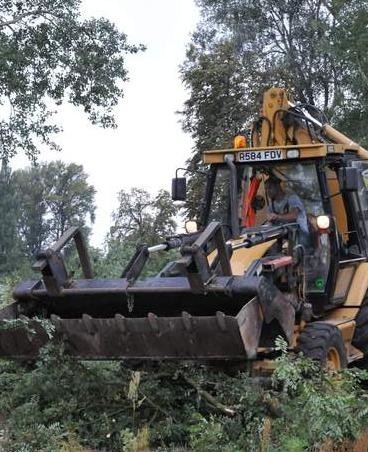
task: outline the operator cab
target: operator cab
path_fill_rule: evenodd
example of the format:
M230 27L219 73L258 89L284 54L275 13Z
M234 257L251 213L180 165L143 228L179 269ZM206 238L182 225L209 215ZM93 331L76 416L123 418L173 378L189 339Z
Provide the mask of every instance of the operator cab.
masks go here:
M346 299L357 265L368 260L368 155L359 156L352 145L308 142L304 144L243 149L229 149L206 151L203 155L203 162L209 165L206 188L198 218L199 228L204 228L214 220L222 223L225 239L232 241L233 254L231 262L233 275L249 274L250 268L254 269L255 263L266 257L272 244L268 239L247 250L238 245L255 231L262 234L270 228L266 217L272 206L265 188L265 182L270 176L280 180L283 193L298 195L306 214L311 242L309 247L297 242L302 249L303 266L303 297L312 302L315 314L343 304ZM287 252L285 247L279 250L281 254Z
M266 230L273 226L267 219L268 213L273 210L272 201L267 193L266 186L268 178L276 178L281 182L281 186L286 197L295 196L299 198L305 213L309 238L309 247L304 242L297 246L303 246L303 256L305 260L306 282L308 292L324 292L329 273L331 249L329 234L320 232L317 225L317 218L328 215L328 211L324 205L319 178L315 161L305 161L301 163L292 161L264 164L236 164L236 208L237 224L239 228L239 237L246 237L249 232L257 229ZM227 165L215 165L211 168L212 174L209 180L209 194L208 217L203 219L205 224L215 221L219 221L223 224L226 238L234 237L232 223L231 191L232 187L231 179L232 175ZM260 258L264 250L264 246L259 246ZM270 248L275 248L275 242L269 242ZM252 257L256 257L256 249L252 249ZM284 247L280 252L286 252ZM270 250L266 251L270 255Z

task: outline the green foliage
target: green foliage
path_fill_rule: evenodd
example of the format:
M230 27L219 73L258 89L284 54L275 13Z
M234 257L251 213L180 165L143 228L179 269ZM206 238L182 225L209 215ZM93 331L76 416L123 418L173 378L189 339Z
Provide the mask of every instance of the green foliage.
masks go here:
M182 67L182 79L191 93L185 104L183 123L185 130L191 133L195 141L197 151L230 144L233 134L244 129L245 121L251 121L253 113L257 113L260 97L265 88L275 85L285 86L295 93L299 101L315 104L327 108L334 104L335 98L341 91L338 82L342 79L346 66L340 67L331 53L332 38L336 27L336 21L332 18L340 13L339 8L332 14L327 4L316 1L290 1L282 2L251 0L236 2L229 0L199 0L202 20L193 36L187 52L187 58Z
M83 109L93 123L106 127L115 127L113 108L124 94L120 84L128 79L123 59L127 53L135 53L143 47L129 45L125 34L119 31L114 24L103 18L81 19L80 14L80 0L35 0L31 2L12 0L0 0L0 101L3 113L0 123L1 149L0 158L7 160L20 150L24 151L30 158L35 158L40 144L45 144L53 148L58 148L51 138L53 134L59 132L60 128L52 119L55 109L65 101Z
M168 236L174 234L176 225L174 217L177 211L171 199L170 195L167 191L161 190L154 198L145 190L138 188L133 188L128 192L121 190L118 196L119 205L117 210L113 213L114 224L111 228L111 235L112 239L117 239L134 244L143 243L154 244Z
M187 59L180 69L184 83L190 91L190 97L185 103L185 108L183 112L183 128L192 135L195 141L197 152L218 147L228 147L231 143L233 135L242 128L249 112L251 99L247 99L244 82L248 69L238 58L231 43L222 41L208 44L207 39L213 41L214 35L199 31L194 37L187 53Z
M0 215L2 219L0 223L0 278L4 280L0 284L7 286L6 278L9 277L16 282L27 277L35 277L30 267L38 252L58 240L63 233L71 226L80 226L86 236L89 231L88 224L93 223L95 216L95 206L94 202L95 188L87 182L88 175L83 171L83 166L72 163L68 164L59 161L55 161L12 172L4 164L0 173ZM66 252L68 259L71 252L69 248Z
M215 420L213 416L210 416L209 419L195 412L191 420L192 423L189 428L190 436L190 443L191 449L210 452L216 449L232 451L235 449L229 444L229 438L224 429L222 423Z
M121 273L135 252L137 246L143 244L150 246L162 243L167 237L175 234L176 228L175 216L178 210L171 200L170 194L163 189L154 197L144 190L137 188L133 188L128 192L121 190L119 194L119 205L113 216L114 222L107 240L107 251L104 258L97 261L97 274L102 277L119 277ZM142 273L142 276L154 276L163 268L165 264L174 259L178 254L174 251L154 253L150 258Z
M112 362L100 363L77 362L64 355L60 347L48 346L42 350L40 358L33 367L27 369L13 362L0 361L0 409L4 416L5 439L3 445L5 451L80 450L85 447L115 451L143 450L148 447L157 450L173 450L182 448L192 450L256 451L260 450L287 451L317 450L329 438L336 444L345 439L354 438L368 425L367 394L362 385L368 378L366 371L349 370L333 374L316 369L314 364L302 358L281 353L273 380L273 387L265 386L243 373L229 375L219 370L198 366L179 364L158 364L132 371L123 363ZM290 370L293 384L288 383L288 374Z
M340 129L348 134L353 134L355 140L361 142L366 146L368 143L368 137L365 125L368 112L368 103L367 99L368 89L368 60L366 51L368 40L367 23L368 25L368 5L366 1L351 1L347 2L334 2L332 11L335 17L338 16L337 24L333 39L334 43L333 54L335 58L339 61L340 66L346 68L344 72L343 85L345 86L344 95L341 94L335 110L335 121Z
M12 292L13 284L15 284L14 278L12 280L11 276L4 276L0 281L0 306L4 307L5 305L9 304L12 300Z
M14 177L9 167L3 163L0 170L0 215L1 219L0 224L0 275L5 274L23 263L24 259L24 252L22 243L17 233L18 203L18 196L14 181Z
M0 306L3 307L13 301L12 293L17 284L23 279L30 278L35 275L33 271L32 271L30 262L25 261L23 265L19 265L17 271L9 272L0 277Z
M17 210L11 214L17 215L15 219L17 236L23 250L23 255L10 261L4 269L4 275L0 283L0 290L3 294L3 299L9 299L10 292L18 282L26 277L34 278L30 262L40 250L55 242L68 227L73 226L81 227L85 235L89 233L88 220L93 223L95 207L94 202L95 190L87 181L87 176L80 165L63 163L58 161L13 172L11 185L17 193ZM177 210L170 198L168 192L160 191L155 198L143 190L133 188L130 194L121 191L120 196L120 206L115 215L115 223L106 244L106 250L90 248L90 255L94 274L99 277L120 277L123 270L135 253L137 245L144 243L152 245L162 242L166 236L174 235L176 226L175 215ZM142 276L152 276L157 274L166 264L177 256L176 251L154 253L143 270ZM77 252L74 246L69 246L63 251L68 272L76 278L83 277ZM9 250L9 254L15 250Z
M51 444L60 443L73 433L78 443L92 447L114 450L125 447L141 432L141 442L145 426L149 426L151 444L154 447L193 443L199 443L199 429L193 427L200 415L191 417L197 411L203 416L209 414L207 404L199 398L195 388L187 384L183 376L190 375L194 379L194 370L185 368L173 368L164 365L154 371L132 372L125 367L115 363L97 364L76 363L63 356L58 350L49 348L42 355L35 369L27 372L13 364L3 363L0 384L3 396L0 404L2 411L6 412L10 434L7 446L10 450L18 450L26 444L28 438L35 438L29 446L31 451L44 446L42 433L49 434ZM233 435L239 431L225 420L217 420L219 425L212 428L234 430ZM214 374L211 387L223 390L220 375ZM203 371L200 377L203 383Z
M117 278L121 277L122 272L136 251L136 246L128 240L109 239L106 253L98 249L90 249L90 253L94 274L97 278ZM174 250L155 253L149 257L148 261L142 271L141 277L148 277L157 275L162 268L168 263L178 258L178 252ZM81 270L77 263L78 261L75 255L75 261L69 262L68 269L73 271L74 277L81 277Z
M273 384L277 387L280 382L282 385L283 391L287 394L294 394L304 382L306 378L314 374L318 374L320 370L318 364L313 361L292 355L288 354L288 348L287 344L283 338L277 337L275 343L275 347L281 354L275 361L277 365L275 370L272 376L273 380Z
M368 371L349 370L339 373L326 372L319 368L317 364L302 357L288 354L284 347L282 353L277 360L277 367L273 377L274 386L282 387L284 396L282 406L283 417L275 420L274 427L275 442L280 444L280 450L303 450L302 445L322 444L326 437L337 443L346 438L356 438L368 421L368 412L366 405L368 398L368 394L361 388L360 383L368 379Z
M83 170L83 166L72 163L68 164L58 161L54 162L46 163L26 169L18 170L13 173L13 184L18 195L17 232L23 243L29 257L33 257L41 249L59 239L62 234L71 226L86 227L87 220L94 221L95 203L94 205L95 188L87 183L87 175Z
M100 277L109 278L120 277L123 270L128 263L135 251L135 246L128 242L117 240L113 240L109 240L106 253L99 254L99 257L91 258L94 262L94 272Z

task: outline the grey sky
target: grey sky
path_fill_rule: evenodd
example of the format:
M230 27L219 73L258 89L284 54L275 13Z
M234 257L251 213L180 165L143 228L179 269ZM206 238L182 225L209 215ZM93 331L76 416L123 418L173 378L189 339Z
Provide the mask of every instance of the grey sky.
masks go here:
M190 155L192 144L190 137L182 132L178 116L175 112L181 109L186 96L178 74L178 67L185 59L185 48L198 20L198 12L193 0L84 0L83 10L87 16L104 16L116 23L119 28L127 34L130 43L143 43L148 49L144 52L126 58L130 80L125 86L125 96L116 111L119 126L117 130L104 130L89 124L84 114L69 106L63 107L58 119L65 131L56 138L64 150L60 153L46 152L41 153L40 160L61 160L82 164L97 192L97 216L93 231L92 244L100 245L111 223L111 212L117 205L117 193L121 188L128 189L134 185L155 193L161 188L170 189L171 179L177 166L182 166ZM13 166L17 167L24 166L26 162L24 158L18 156Z

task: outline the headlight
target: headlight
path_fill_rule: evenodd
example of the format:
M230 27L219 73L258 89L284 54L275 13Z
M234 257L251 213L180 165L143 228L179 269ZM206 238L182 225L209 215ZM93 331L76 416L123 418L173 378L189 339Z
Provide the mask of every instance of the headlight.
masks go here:
M321 230L325 230L329 229L330 225L330 220L329 216L325 215L319 215L316 220L318 229Z

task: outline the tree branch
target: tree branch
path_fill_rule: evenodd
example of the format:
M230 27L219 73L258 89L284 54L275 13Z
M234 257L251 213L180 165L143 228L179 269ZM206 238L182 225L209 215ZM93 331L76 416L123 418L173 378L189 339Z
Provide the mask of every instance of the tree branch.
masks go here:
M49 11L40 9L36 9L31 11L20 14L13 17L13 18L6 21L0 21L0 27L10 27L10 26L19 22L28 17L33 16L41 16L45 18L46 15L51 15L55 17L59 17L58 16Z
M190 385L195 388L200 395L209 403L224 414L228 416L234 416L236 413L236 411L224 405L220 402L215 399L211 394L204 390L189 377L186 376L182 374L182 378Z

